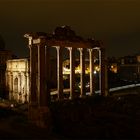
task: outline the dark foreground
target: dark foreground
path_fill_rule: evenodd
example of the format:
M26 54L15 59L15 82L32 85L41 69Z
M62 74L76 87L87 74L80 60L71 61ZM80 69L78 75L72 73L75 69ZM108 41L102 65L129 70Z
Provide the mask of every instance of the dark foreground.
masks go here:
M56 102L51 105L52 119L52 132L48 132L44 129L41 129L28 122L27 115L27 110L26 106L19 106L13 109L5 107L1 103L0 112L0 139L58 139L140 139L140 94L127 94L129 95L113 96L106 97L96 96L91 98L81 99L77 99L73 101Z

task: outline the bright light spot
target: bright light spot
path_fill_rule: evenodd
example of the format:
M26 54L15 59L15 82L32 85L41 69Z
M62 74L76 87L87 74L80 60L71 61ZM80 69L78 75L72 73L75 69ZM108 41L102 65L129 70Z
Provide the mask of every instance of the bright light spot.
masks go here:
M111 68L114 68L113 64L112 66L111 64Z
M94 74L97 74L97 72L98 71L94 70Z
M14 106L14 104L11 104L11 108L15 107Z

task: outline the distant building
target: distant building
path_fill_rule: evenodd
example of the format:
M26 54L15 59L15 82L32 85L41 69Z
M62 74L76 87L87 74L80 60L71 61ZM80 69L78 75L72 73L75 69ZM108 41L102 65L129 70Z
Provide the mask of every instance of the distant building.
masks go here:
M118 59L114 57L109 58L107 59L108 63L107 61L108 65L108 70L114 73L117 73L118 71Z
M120 58L120 63L123 64L136 64L138 61L137 57L138 58L136 55L131 55L133 56L125 56Z
M121 78L125 80L132 81L140 81L139 79L140 77L140 55L132 55L134 56L129 56L121 57L120 60L119 71L118 69Z

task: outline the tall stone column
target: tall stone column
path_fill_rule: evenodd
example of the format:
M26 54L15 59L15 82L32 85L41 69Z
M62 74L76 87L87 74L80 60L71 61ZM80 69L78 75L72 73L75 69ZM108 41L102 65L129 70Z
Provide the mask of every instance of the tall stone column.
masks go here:
M58 99L63 99L63 75L62 68L63 66L62 65L63 59L62 50L61 46L57 46L59 47L56 47L57 53L57 87L58 95Z
M36 122L36 123L39 127L48 128L49 130L50 126L50 121L51 121L49 105L50 103L50 88L49 84L51 83L49 83L50 79L49 81L50 75L50 62L49 49L42 41L44 40L41 40L40 44L38 44L38 102L39 102L37 110L36 114L37 113L39 113L35 115L37 115Z
M40 106L44 106L45 104L45 98L44 98L46 93L45 92L45 86L46 82L45 75L46 74L45 69L45 46L39 45L38 46L38 101Z
M100 96L102 93L101 89L102 85L102 81L101 83L102 79L102 75L101 77L102 73L101 71L103 70L101 66L102 62L101 64L101 50L99 48L98 52L99 56L99 69L100 67L99 76L99 84Z
M29 104L32 106L37 106L37 86L36 79L37 71L37 67L36 66L38 61L37 58L37 46L33 45L28 46L30 47L30 91L29 100Z
M38 45L38 98L39 106L42 107L40 106L45 106L49 105L50 99L49 97L50 93L49 83L50 73L49 68L50 70L50 66L49 62L50 64L49 51L49 47L48 49L46 45L45 47L45 44L40 43L40 45Z
M74 96L75 88L75 56L74 52L75 54L75 49L71 47L67 48L69 49L70 59L70 97L68 98L73 99L75 95Z
M27 99L27 85L28 87L27 82L27 75L25 71L24 73L24 77L25 81L24 88L24 96L23 94L24 98L24 102L25 102L29 101Z
M91 49L88 49L89 53L89 61L90 75L90 95L93 95L95 92L95 84L94 71L94 55L93 55L95 50Z
M50 77L51 79L50 74L50 69L51 71L50 62L51 64L50 57L50 46L45 45L45 105L48 106L49 106L51 100L50 95L51 97L50 92Z
M100 73L100 85L101 95L106 96L108 95L108 87L107 72L107 67L105 55L105 48L100 48L99 52L100 56L99 54L100 58L100 68L101 66Z
M35 39L29 34L27 34L23 35L29 39L30 57L30 89L29 112L29 119L38 126L43 128L47 128L50 129L50 120L51 120L49 107L48 107L50 91L49 93L49 82L50 82L49 78L50 76L49 72L50 70L49 66L48 66L50 62L48 61L50 60L49 53L47 50L47 47L45 46L46 42L46 36L38 36L38 34L35 34ZM33 35L34 37L34 34Z
M86 95L85 86L85 82L86 84L85 79L85 50L82 48L78 48L78 49L80 52L80 70L81 68L80 79L81 88L80 91L81 89L80 97L82 97Z

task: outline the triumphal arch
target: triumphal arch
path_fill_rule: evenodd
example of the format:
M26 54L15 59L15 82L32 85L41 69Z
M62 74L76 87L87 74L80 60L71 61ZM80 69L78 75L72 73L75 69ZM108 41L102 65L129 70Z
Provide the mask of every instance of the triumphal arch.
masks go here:
M56 51L57 63L57 70L56 68L57 76L56 80L57 82L57 94L58 100L62 100L64 99L63 88L63 74L62 65L63 61L64 49L68 50L70 65L70 77L69 82L70 86L69 95L69 99L73 99L77 97L75 93L75 61L76 57L75 52L79 52L80 68L80 85L81 83L80 93L79 97L81 98L86 96L85 87L85 54L88 53L89 59L90 77L89 81L90 85L90 95L93 95L95 92L93 68L94 68L94 52L98 52L99 56L99 60L100 72L99 78L100 94L104 96L108 95L107 94L107 83L105 53L105 49L101 41L97 41L93 39L84 39L81 37L76 35L74 31L68 26L63 26L61 27L57 27L52 34L47 34L42 32L30 33L25 34L24 37L28 38L28 44L30 51L30 93L29 104L32 112L29 116L33 118L34 114L32 109L35 108L36 111L38 107L38 109L41 110L45 110L45 107L48 107L50 103L50 78L51 80L50 73L51 72L50 61L51 55L50 50L54 47Z

